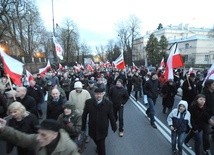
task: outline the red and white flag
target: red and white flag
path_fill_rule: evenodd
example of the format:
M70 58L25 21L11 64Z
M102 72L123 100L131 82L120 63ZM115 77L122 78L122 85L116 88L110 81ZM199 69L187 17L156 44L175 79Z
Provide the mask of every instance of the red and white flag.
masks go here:
M207 75L204 80L202 86L204 86L205 81L209 79L214 79L214 62L208 71Z
M192 67L190 67L189 70L188 74L191 75L189 74L194 73L194 71Z
M48 73L48 71L51 67L49 59L48 62L45 68L43 68L39 69L39 74L42 75L44 75L47 71Z
M163 68L165 64L164 63L164 57L163 57L160 64L160 69L164 69Z
M56 53L60 60L63 60L63 50L61 46L57 41L55 37L53 35L53 41L55 45L55 47Z
M105 64L106 68L107 67L111 66L111 64L108 60Z
M11 57L4 52L0 49L0 53L1 55L4 68L4 73L10 77L13 83L19 86L22 86L21 78L23 73L23 66L24 64L17 60Z
M135 70L138 70L138 67L134 64L136 63L132 62L133 66L134 71Z
M118 58L114 61L113 62L116 68L120 69L124 69L125 67L125 63L123 53L122 51Z
M178 50L180 49L178 49L178 45L176 42L171 48L171 50L168 58L167 61L165 73L166 81L168 81L170 79L174 79L173 70L174 68L183 67L184 65L183 60L182 62L182 58Z
M63 69L63 67L59 62L59 69Z
M101 60L100 63L99 63L101 67L105 67L105 65Z
M89 71L93 71L93 69L91 65L89 64L86 66Z
M26 69L26 74L28 82L29 81L34 80L34 78L32 74L27 70Z

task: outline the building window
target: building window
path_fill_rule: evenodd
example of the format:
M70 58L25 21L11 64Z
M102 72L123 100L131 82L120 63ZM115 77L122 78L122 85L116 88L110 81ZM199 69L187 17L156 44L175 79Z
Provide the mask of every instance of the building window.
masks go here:
M189 47L189 43L186 43L185 45L185 49L188 49Z
M204 61L208 61L209 59L209 55L205 55L204 60Z

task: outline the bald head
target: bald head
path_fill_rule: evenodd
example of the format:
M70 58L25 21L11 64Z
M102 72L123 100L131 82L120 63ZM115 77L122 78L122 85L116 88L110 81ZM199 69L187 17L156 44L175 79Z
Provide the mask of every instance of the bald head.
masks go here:
M26 87L18 87L16 90L16 97L24 98L27 92L27 91Z
M54 99L58 99L60 95L60 91L56 88L54 88L53 90L52 88L52 93L51 94Z

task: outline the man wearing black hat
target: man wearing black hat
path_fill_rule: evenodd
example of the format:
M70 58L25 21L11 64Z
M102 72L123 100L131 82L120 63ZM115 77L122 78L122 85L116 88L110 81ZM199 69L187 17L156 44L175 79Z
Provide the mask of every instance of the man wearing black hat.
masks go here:
M124 136L124 128L123 130L124 125L123 114L124 108L124 104L128 101L129 97L127 89L126 90L123 86L123 81L122 79L118 79L115 86L112 86L109 93L109 98L112 102L113 103L113 107L114 115L117 121L118 116L119 118L119 135L120 137Z
M52 155L56 154L71 155L79 155L76 144L70 139L68 134L62 129L61 128L60 124L56 121L51 119L47 119L42 122L38 127L38 134L29 134L23 133L10 127L6 126L6 120L0 118L0 139L2 139L24 148L30 148L35 150L35 154L38 155Z
M82 131L85 131L86 129L87 115L89 115L89 135L94 141L97 146L97 151L98 155L105 155L105 138L106 138L108 134L108 130L109 122L110 121L112 129L115 132L117 128L116 123L113 112L113 106L111 102L108 99L104 98L105 93L103 89L99 88L98 88L94 90L95 96L95 98L93 98L86 100L85 105L85 107L82 116Z

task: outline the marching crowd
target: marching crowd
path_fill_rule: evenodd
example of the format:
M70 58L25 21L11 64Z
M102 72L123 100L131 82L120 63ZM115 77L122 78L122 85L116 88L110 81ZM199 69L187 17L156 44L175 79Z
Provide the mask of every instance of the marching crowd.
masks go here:
M210 155L210 134L212 130L211 126L214 126L214 122L211 118L214 114L214 80L209 79L204 81L207 73L204 71L199 71L190 74L184 73L182 69L174 69L174 79L169 79L167 82L163 70L153 67L149 69L142 66L138 68L127 67L121 70L112 67L102 68L98 68L91 71L84 69L77 71L72 68L66 69L51 70L44 74L37 74L34 78L29 81L25 74L21 79L23 86L11 87L10 79L4 75L1 79L0 86L0 139L7 140L7 153L11 153L15 145L19 155L63 155L67 154L72 155L78 155L84 150L84 142L88 143L92 138L97 147L96 152L100 155L105 155L105 139L108 134L109 121L113 132L118 131L119 138L124 136L124 106L128 100L132 91L136 101L143 97L143 105L148 106L146 113L150 120L151 126L156 129L155 118L155 106L158 96L162 96L163 114L167 116L167 122L171 131L172 154L182 154L182 145L184 144L191 150L191 146L187 143L194 137L194 150L196 155L201 155L201 146L203 143L203 150L206 155ZM182 89L182 99L174 110L173 108L175 97L179 89ZM47 99L47 112L40 107ZM214 132L211 138L214 139ZM116 123L118 120L118 127Z

